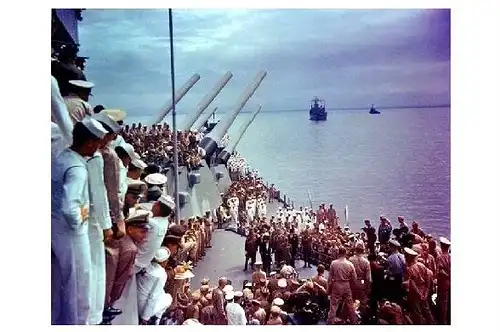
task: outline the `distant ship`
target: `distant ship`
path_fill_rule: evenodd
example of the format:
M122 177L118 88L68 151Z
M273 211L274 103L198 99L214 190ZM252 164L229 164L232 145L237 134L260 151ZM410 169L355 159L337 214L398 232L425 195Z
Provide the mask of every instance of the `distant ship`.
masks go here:
M220 120L216 120L216 112L214 112L211 118L211 120L209 119L205 122L203 126L205 129L205 133L208 133L218 124Z
M373 104L372 104L371 108L369 112L369 114L382 114L377 110L376 110Z
M310 114L310 120L313 121L326 121L327 119L327 113L325 109L325 105L324 100L322 100L317 97L315 97L311 102L311 107L309 112Z

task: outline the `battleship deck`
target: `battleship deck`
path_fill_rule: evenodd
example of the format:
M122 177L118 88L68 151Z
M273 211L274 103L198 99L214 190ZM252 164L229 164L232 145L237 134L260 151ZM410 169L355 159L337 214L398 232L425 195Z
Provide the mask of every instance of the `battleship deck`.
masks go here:
M247 272L243 271L245 259L245 253L244 249L245 237L230 231L216 229L212 236L212 248L207 249L206 256L198 262L198 266L193 271L195 275L192 282L192 288L196 289L204 277L209 277L211 285L215 285L219 277L224 276L231 280L236 289L241 289L244 281L251 279L252 270L250 268ZM311 277L316 273L316 269L306 268L302 268L304 262L300 260L296 261L297 271L301 277L306 278ZM282 203L277 201L267 204L267 218L269 219L272 215L276 215L279 207L284 207ZM260 259L259 252L256 259Z
M212 286L216 284L219 277L224 276L231 280L236 289L241 289L245 280L250 280L252 273L250 267L247 272L243 271L245 259L245 253L244 249L245 237L230 231L220 230L215 230L212 236L212 248L207 249L206 255L193 270L195 276L192 281L192 289L197 289L204 277L208 277ZM302 268L304 261L296 261L296 269L301 278L306 278L311 277L316 274L316 269L312 268ZM261 258L258 252L257 261Z

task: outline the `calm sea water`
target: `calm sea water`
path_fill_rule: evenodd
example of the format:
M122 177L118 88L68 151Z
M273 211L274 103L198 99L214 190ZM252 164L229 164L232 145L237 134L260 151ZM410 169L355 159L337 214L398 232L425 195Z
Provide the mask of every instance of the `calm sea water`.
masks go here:
M329 111L327 122L313 123L308 120L308 112L261 112L247 131L237 148L252 166L268 181L277 187L298 205L308 205L307 190L309 190L315 205L322 203L333 204L343 217L344 206L348 205L350 226L355 229L362 227L363 219L371 219L378 226L378 216L384 214L396 225L397 215L403 215L409 221L416 220L428 231L435 235L450 236L450 108L435 108L431 109L410 109L382 110L382 115L370 115L365 111ZM250 114L242 112L229 130L230 136L237 131ZM178 119L182 123L184 116L180 115ZM141 118L130 118L132 122Z

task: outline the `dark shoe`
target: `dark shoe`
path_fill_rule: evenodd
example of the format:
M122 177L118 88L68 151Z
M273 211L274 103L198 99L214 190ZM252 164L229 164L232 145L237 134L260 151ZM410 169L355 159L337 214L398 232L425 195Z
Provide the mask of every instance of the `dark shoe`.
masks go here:
M120 315L122 314L122 310L113 308L114 307L107 307L109 308L105 308L103 315L106 316L115 316Z

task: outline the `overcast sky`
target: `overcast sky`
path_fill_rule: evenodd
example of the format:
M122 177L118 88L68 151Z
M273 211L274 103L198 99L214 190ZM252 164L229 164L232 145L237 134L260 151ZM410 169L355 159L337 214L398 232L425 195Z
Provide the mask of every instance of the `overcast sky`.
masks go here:
M225 110L232 106L259 70L267 70L267 76L245 109L250 110L262 103L264 110L307 109L313 96L324 97L328 107L366 107L373 103L380 106L450 104L450 10L181 10L174 10L174 34L176 86L180 87L196 72L202 77L178 105L179 112L190 111L228 70L235 75L212 105ZM170 67L167 10L110 10L84 10L80 30L81 55L89 56L86 70L87 78L95 83L93 104L101 103L110 108L124 108L132 115L156 114L170 98Z

